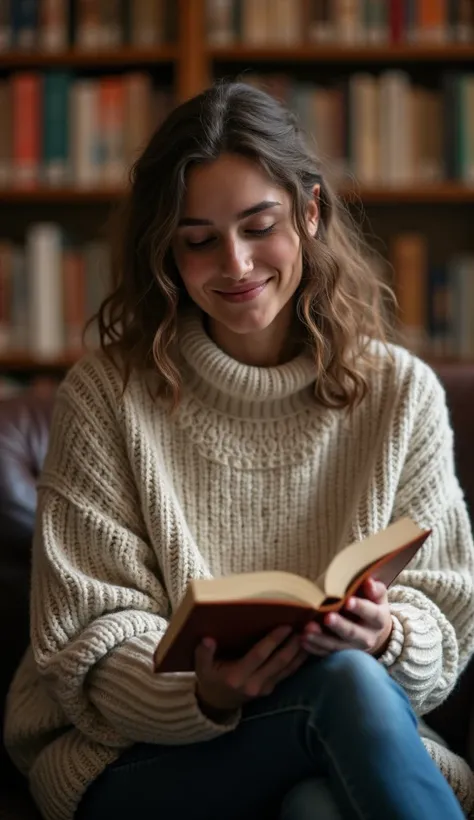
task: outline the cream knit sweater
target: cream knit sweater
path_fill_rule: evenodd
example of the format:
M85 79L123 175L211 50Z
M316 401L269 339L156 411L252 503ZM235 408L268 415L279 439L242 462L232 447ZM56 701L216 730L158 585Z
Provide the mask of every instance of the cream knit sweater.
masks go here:
M6 743L16 763L29 777L32 792L46 820L70 820L87 785L133 741L173 744L206 741L234 729L237 722L217 726L202 714L195 699L193 674L158 676L152 673L152 654L191 578L267 569L289 570L315 579L339 549L407 514L434 533L390 592L394 628L389 646L381 660L406 691L418 715L427 712L446 698L474 649L474 552L467 512L453 470L452 437L442 389L430 369L401 349L392 348L393 362L381 345L373 345L381 367L371 378L370 394L352 416L320 407L314 400L314 367L304 354L284 366L267 369L244 366L224 355L205 334L197 314L183 321L181 344L185 390L178 412L173 417L161 402L153 402L142 380L135 374L123 396L119 375L103 355L89 355L73 368L59 390L48 455L39 486L37 526L33 550L31 644L12 685L8 703ZM469 810L474 800L470 770L461 760L428 740L427 745Z

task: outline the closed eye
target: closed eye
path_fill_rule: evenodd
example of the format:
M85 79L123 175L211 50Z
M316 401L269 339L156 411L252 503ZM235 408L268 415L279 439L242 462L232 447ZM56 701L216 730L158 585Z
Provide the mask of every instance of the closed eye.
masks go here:
M275 224L273 224L263 229L247 229L246 233L247 233L253 236L264 236L272 232L275 226Z
M204 239L199 241L186 240L186 243L189 248L196 250L204 249L213 243L216 239L216 237L208 237ZM254 237L263 237L271 233L275 227L275 223L266 228L260 229L246 229L245 232L248 235Z

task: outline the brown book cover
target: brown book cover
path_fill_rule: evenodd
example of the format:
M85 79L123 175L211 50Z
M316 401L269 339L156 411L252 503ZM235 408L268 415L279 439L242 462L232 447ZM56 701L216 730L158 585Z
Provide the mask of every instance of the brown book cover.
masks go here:
M390 256L394 271L396 296L398 303L400 338L400 342L416 353L423 353L427 342L428 271L428 254L427 239L423 234L415 232L408 232L397 235L392 242Z
M191 582L184 598L173 616L166 632L155 651L154 666L156 673L193 671L195 648L204 637L211 637L216 641L220 657L239 657L256 642L277 626L291 626L296 632L311 620L321 620L326 612L342 609L350 596L355 595L369 576L390 585L424 543L431 531L418 527L410 518L403 518L382 531L342 549L332 560L324 574L315 583L305 578L285 572L256 572L211 579L199 579Z

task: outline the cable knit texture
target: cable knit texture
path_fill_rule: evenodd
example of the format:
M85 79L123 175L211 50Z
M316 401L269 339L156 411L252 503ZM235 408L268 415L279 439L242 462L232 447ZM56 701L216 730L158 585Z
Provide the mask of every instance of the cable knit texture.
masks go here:
M142 376L134 374L124 394L119 373L102 354L90 354L72 369L59 389L46 464L40 480L32 572L31 645L14 679L8 700L6 742L13 758L29 778L32 792L46 820L70 820L87 785L128 746L136 741L171 744L207 741L234 729L240 717L218 726L202 715L195 697L193 674L154 675L151 656L191 579L264 569L287 570L316 580L336 551L406 515L434 532L389 592L394 631L381 661L405 690L419 716L446 699L474 649L473 546L464 500L453 470L452 437L443 391L432 370L402 349L372 345L379 367L370 376L370 394L352 414L320 407L314 397L314 367L305 353L286 365L267 369L244 366L224 355L206 335L198 314L184 318L180 334L184 393L178 412L171 414L162 401L153 400ZM451 753L427 739L426 744L470 812L474 801L470 769Z

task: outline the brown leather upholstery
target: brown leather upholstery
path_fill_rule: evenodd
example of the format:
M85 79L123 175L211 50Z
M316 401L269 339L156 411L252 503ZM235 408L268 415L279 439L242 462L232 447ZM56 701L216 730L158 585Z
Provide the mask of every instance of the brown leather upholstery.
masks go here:
M3 705L8 683L28 640L28 602L30 545L35 509L35 482L43 461L47 445L52 406L52 399L26 393L19 398L0 402L0 644L2 648L2 662L0 666L0 699L3 719ZM445 385L454 428L458 473L472 517L474 514L474 366L443 367L438 372ZM430 716L430 721L461 754L465 753L468 712L474 700L474 664L471 664L456 691L441 708ZM25 785L9 764L2 746L0 753L0 816L20 820L36 816L27 796Z

